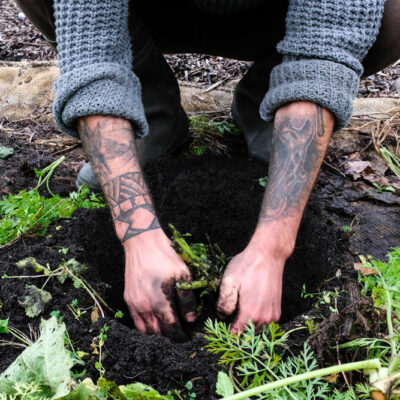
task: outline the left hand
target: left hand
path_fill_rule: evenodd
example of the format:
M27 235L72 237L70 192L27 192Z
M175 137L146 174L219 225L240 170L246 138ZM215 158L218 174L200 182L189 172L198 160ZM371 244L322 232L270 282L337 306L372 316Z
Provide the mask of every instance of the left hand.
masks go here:
M223 277L220 289L220 294L217 308L218 316L222 319L226 319L238 308L238 313L230 331L236 335L239 331L243 331L249 320L254 323L257 331L261 329L262 325L279 320L281 313L282 277L286 258L274 252L249 244L249 246L241 253L234 257L228 265Z

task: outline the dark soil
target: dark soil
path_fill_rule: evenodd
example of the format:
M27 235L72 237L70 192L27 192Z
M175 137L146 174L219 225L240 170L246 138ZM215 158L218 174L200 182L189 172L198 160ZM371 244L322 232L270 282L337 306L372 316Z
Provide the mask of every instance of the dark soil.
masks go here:
M105 352L104 364L107 378L115 380L120 384L135 381L147 383L164 392L174 388L182 388L188 380L192 380L199 399L212 399L218 367L216 358L204 349L205 342L200 334L205 317L215 317L215 296L205 298L205 312L196 326L185 326L189 339L183 343L176 343L166 338L143 335L136 331L123 301L123 251L114 234L108 208L95 210L78 210L72 220L60 221L52 225L44 237L27 237L0 251L0 274L17 275L21 273L14 263L28 256L54 268L65 258L75 258L89 267L84 276L114 310L124 310L124 320L114 320L114 312L106 311L106 317L93 324L90 320L92 301L86 292L74 288L70 281L62 285L57 281L49 282L46 289L51 292L53 299L43 315L46 319L52 310L59 310L62 314L75 347L91 354L86 365L89 375L95 379L98 375L94 367L95 358L90 345L104 323L110 326ZM184 154L165 158L145 169L146 175L162 225L168 232L167 223L173 223L180 232L191 232L193 242L217 242L229 258L234 256L246 246L256 223L263 191L257 180L267 174L267 167L262 163L249 159L244 149L244 143L240 135L226 139L228 154L215 154L208 149L201 157ZM351 235L344 233L342 227L351 223L362 207L366 213L373 207L375 216L382 215L378 199L371 204L366 194L336 172L325 167L321 172L304 216L294 253L285 268L282 323L288 327L297 326L303 312L329 316L329 310L313 310L310 302L300 298L303 285L312 293L322 288L343 287L354 273L345 272L339 279L334 276L339 268L346 272L345 265L351 265L360 246L357 233ZM26 138L6 135L0 135L0 146L12 146L15 154L5 160L1 160L2 176L0 193L5 194L35 186L34 168L42 168L60 156L44 147L28 147ZM10 324L28 333L28 322L37 329L40 318L28 319L18 302L28 281L2 280L0 300L4 303L0 313L0 318L10 317ZM68 161L56 171L51 183L53 191L66 195L74 189L74 181L82 154L79 149L68 156ZM384 247L379 239L367 249L370 254L383 257L391 245L396 245L397 236L392 232L385 237ZM0 348L0 371L5 369L21 351L8 346ZM80 307L89 311L77 322L67 307L73 299L78 299ZM303 331L293 338L292 351L301 348L308 335ZM45 130L38 134L51 139L53 132ZM400 217L399 207L391 206L391 212ZM63 248L69 248L68 256L62 256L58 251ZM337 324L323 332L337 332ZM373 231L368 235L363 231L360 236L375 237ZM346 302L339 300L339 307L346 307ZM369 227L376 221L372 216Z

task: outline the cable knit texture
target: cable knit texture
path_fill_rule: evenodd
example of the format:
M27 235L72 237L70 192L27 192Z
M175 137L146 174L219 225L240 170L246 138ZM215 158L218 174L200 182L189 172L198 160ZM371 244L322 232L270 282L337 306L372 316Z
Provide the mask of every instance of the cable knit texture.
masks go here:
M77 137L76 121L79 117L98 114L107 114L127 119L133 122L137 138L147 134L148 128L141 99L141 86L139 80L132 70L132 56L130 38L128 28L128 6L129 0L107 0L103 1L93 0L55 0L54 5L55 10L56 30L61 77L56 81L55 86L54 116L57 123L63 131Z
M339 130L347 124L352 114L352 104L358 90L359 80L363 70L361 62L374 42L380 27L385 0L289 0L286 35L278 46L278 50L283 56L283 62L272 70L269 89L260 107L260 114L266 120L272 120L277 109L287 103L300 100L307 100L319 104L332 111L336 118L335 130ZM141 99L141 88L139 80L132 70L132 56L128 24L128 0L54 0L56 28L61 75L55 85L54 117L62 130L77 137L76 119L85 115L107 114L128 119L134 124L136 135L141 137L147 134L148 128ZM214 14L231 15L273 0L188 0L199 9ZM266 22L274 16L266 16Z
M335 131L339 130L349 123L352 113L353 102L358 90L360 77L363 71L361 62L374 42L380 28L385 0L290 0L286 23L287 28L285 37L278 45L278 50L283 56L283 62L274 68L270 77L270 88L260 107L261 116L266 120L272 120L277 109L287 103L300 100L307 100L319 104L332 111L336 118Z

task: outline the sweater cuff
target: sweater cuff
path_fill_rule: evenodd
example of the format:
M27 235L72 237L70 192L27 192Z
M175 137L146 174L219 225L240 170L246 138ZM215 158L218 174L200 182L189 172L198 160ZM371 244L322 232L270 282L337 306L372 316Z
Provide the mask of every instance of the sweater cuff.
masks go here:
M138 77L129 69L118 64L110 63L96 63L65 73L54 83L55 97L53 107L54 119L61 130L75 137L79 137L75 121L80 117L92 115L109 115L126 119L132 122L134 128L135 136L139 138L148 134L148 127L141 98L141 86Z
M270 88L260 106L260 114L263 119L267 121L273 120L275 112L285 104L296 101L309 101L318 104L332 112L335 117L335 124L334 131L338 131L347 125L352 115L353 109L353 101L357 94L360 80L358 75L351 69L341 64L330 61L313 59L308 60L304 60L285 61L272 70L270 78Z

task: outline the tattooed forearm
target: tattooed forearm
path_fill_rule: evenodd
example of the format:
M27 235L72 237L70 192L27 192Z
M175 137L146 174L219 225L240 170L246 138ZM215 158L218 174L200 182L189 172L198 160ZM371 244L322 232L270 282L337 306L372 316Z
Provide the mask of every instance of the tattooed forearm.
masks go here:
M122 242L148 231L161 228L153 208L150 195L137 160L134 139L134 134L130 124L126 121L115 124L115 119L103 117L91 117L100 119L89 124L85 118L80 125L80 131L82 140L92 163L93 170L99 180L110 207L114 221L117 234Z
M304 115L289 113L275 122L275 129L273 139L273 152L266 194L264 200L260 217L260 223L266 224L279 219L292 217L302 213L303 208L307 200L324 155L325 147L320 142L327 142L328 138L322 138L325 134L323 110L320 106L315 106L315 112Z
M128 239L147 231L160 228L159 223L152 206L150 196L147 191L145 183L141 172L131 172L119 176L106 183L103 187L104 192L109 202L114 220L121 225L117 230L120 234L123 242Z

